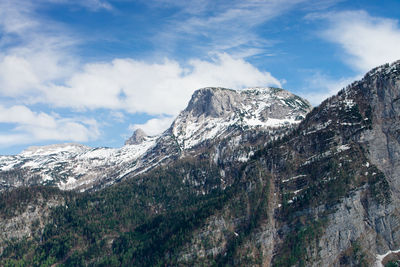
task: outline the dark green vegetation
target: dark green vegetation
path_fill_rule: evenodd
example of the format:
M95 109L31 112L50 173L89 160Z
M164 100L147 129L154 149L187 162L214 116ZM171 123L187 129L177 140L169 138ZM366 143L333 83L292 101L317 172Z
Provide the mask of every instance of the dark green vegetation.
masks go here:
M71 192L60 191L59 189L50 187L40 186L35 186L31 187L22 187L15 190L10 191L0 194L0 218L10 218L20 213L26 209L29 204L35 205L39 204L39 199L49 200L54 197L66 198L68 199L75 195L75 193Z
M240 228L245 235L257 226L256 222L264 215L268 185L253 187L257 189L247 193L245 189L247 184L252 181L257 184L260 179L258 172L254 172L257 168L245 168L238 170L235 177L231 177L233 185L223 190L219 189L220 178L217 169L204 162L186 160L175 165L155 170L137 180L130 180L96 193L86 194L63 193L54 188L38 187L16 189L2 195L0 207L3 217L16 209L23 210L25 201L33 201L34 195L41 194L46 199L53 194L61 194L66 200L65 205L54 208L50 216L51 220L45 227L42 234L19 241L10 241L2 255L1 266L50 266L55 263L65 266L152 266L164 264L176 264L178 260L176 251L187 242L191 232L201 226L208 217L217 212L234 199L237 203L250 201L254 205L249 215L249 219L242 222ZM242 237L232 239L227 248L227 256L222 256L215 262L228 262L236 247L240 245ZM200 194L198 190L187 181L185 177L203 184L202 189L208 190L206 195ZM243 205L233 205L235 213L245 213ZM23 201L16 201L19 197ZM246 176L246 180L240 179Z
M398 267L399 265L400 264L396 261L389 261L386 265L385 263L385 267Z
M365 251L362 247L358 241L353 241L351 245L343 254L339 261L340 261L340 265L345 266L354 266L367 267L371 265L369 263L368 265L367 257Z

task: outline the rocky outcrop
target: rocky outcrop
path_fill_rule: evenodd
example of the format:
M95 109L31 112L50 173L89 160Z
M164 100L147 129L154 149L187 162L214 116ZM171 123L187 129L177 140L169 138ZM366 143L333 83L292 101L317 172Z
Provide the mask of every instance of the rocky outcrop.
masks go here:
M23 239L31 240L41 236L45 225L51 221L50 214L52 209L61 205L65 205L66 200L64 196L56 193L49 193L45 190L41 192L39 189L33 196L29 189L24 188L19 192L13 192L1 197L0 228L0 255L2 254L4 249L12 242L17 242ZM14 203L10 203L11 200Z
M141 129L137 129L129 139L125 141L125 145L137 145L142 143L148 139L148 137L145 132Z
M370 150L368 154L372 163L379 167L384 173L390 183L394 198L394 201L399 201L400 197L400 60L390 65L388 64L375 69L368 73L362 81L355 85L367 96L372 108L372 129L364 133L361 140L367 142Z
M205 88L196 91L193 95L185 111L186 113L191 113L193 117L198 117L202 116L215 118L219 118L228 116L232 114L239 106L241 102L239 95L236 90L233 90L221 88Z

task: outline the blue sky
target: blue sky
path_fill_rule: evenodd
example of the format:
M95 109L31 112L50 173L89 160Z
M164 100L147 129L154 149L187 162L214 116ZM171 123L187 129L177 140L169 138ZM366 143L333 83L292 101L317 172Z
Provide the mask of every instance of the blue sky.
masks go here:
M136 128L142 128L149 134L156 134L166 129L175 117L187 104L193 91L201 87L218 86L238 89L255 86L279 86L302 96L316 105L375 66L400 59L400 0L369 1L365 0L220 0L185 0L0 0L0 154L16 154L28 146L55 143L75 142L93 146L120 147Z

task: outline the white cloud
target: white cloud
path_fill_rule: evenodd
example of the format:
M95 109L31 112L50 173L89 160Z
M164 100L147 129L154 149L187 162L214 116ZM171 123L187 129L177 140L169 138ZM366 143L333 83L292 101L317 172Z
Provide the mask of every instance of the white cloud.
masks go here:
M158 118L154 118L147 121L146 123L142 124L137 124L129 125L129 130L134 131L138 129L142 129L145 133L151 136L159 134L166 130L170 126L174 119L174 117L162 117Z
M400 59L400 34L399 21L397 20L370 16L366 11L346 11L348 12L332 13L321 17L329 20L330 25L327 29L323 31L323 37L331 42L339 44L344 50L346 54L342 59L356 70L362 72L367 71L377 66Z
M43 97L43 91L50 83L64 80L72 74L77 67L76 58L71 52L77 41L64 26L53 21L48 21L39 16L37 11L52 0L45 0L32 1L28 0L21 0L17 2L10 0L1 0L0 5L0 98L2 105L0 103L0 123L5 125L3 129L8 129L0 134L0 146L2 147L46 141L65 141L84 142L96 139L100 135L99 128L96 121L79 118L62 118L56 114L49 114L42 112L34 112L24 104L35 103ZM38 105L35 109L41 109ZM85 4L91 2L86 0Z
M5 0L0 2L0 31L2 35L0 39L0 96L13 97L26 96L37 97L40 89L51 81L61 80L69 76L76 67L76 60L70 53L71 47L77 43L75 39L70 37L66 37L68 32L63 26L56 23L39 19L35 13L37 6L30 1L20 0L17 5L14 1Z
M338 44L343 49L344 53L340 56L343 61L356 71L356 75L349 77L333 78L318 71L306 79L307 87L307 93L303 93L302 96L309 100L313 105L317 105L327 98L335 94L340 90L352 82L361 78L364 73L377 66L400 59L400 30L398 20L384 18L374 17L363 11L346 11L342 12L324 14L318 13L308 14L307 18L313 20L325 20L329 23L320 33L321 37L330 42Z
M102 9L111 10L112 8L111 4L106 1L98 0L90 0L86 1L77 1L78 3L81 2L82 5L82 2L86 2L86 7L87 7L93 10L97 10Z
M185 107L195 89L212 86L219 86L239 89L244 87L273 85L280 86L280 82L269 73L261 71L242 59L236 59L227 54L219 54L210 61L198 60L191 60L186 68L177 62L167 59L162 63L150 63L129 59L116 59L109 63L96 63L85 65L83 72L74 75L63 85L54 85L43 91L45 101L60 107L71 107L79 109L95 109L99 108L116 109L122 109L130 113L143 112L154 115L161 114L175 115Z
M35 75L33 66L30 62L23 58L12 55L6 55L0 62L0 90L4 95L9 96L15 96L20 95L29 90L40 85L40 82L37 76Z
M0 54L0 96L14 98L16 102L25 104L40 103L61 107L74 108L80 110L104 108L114 110L124 110L131 113L143 112L155 115L164 114L176 114L184 108L192 93L196 89L208 86L219 86L237 88L249 86L270 85L280 86L280 82L269 73L261 71L240 58L234 57L227 54L217 54L211 61L199 60L191 60L184 66L175 61L167 59L160 63L152 63L128 59L116 59L111 62L89 63L79 67L78 60L70 51L77 42L74 38L67 38L59 34L67 32L62 25L48 26L54 24L38 19L35 15L35 7L30 0L22 0L18 8L9 1L0 2L0 25L7 30L6 35L17 40L18 46L6 47ZM81 5L91 4L95 6L107 2L95 0L80 2ZM50 2L65 3L65 0L41 0L40 3ZM10 13L16 25L22 25L15 28L9 22ZM226 14L222 20L226 20L233 15Z
M123 112L117 111L111 111L109 114L110 118L114 121L120 122L121 123L125 121L126 119L126 118Z
M91 120L79 118L61 118L55 114L50 115L43 112L34 112L26 106L18 105L10 107L5 107L0 105L0 123L9 123L15 125L14 129L9 133L6 134L0 133L0 146L5 147L23 143L29 143L52 140L55 141L65 141L84 142L95 139L100 135L100 134L96 120Z
M18 5L12 0L2 0L0 3L0 28L2 32L6 33L10 33L19 34L24 33L38 26L38 22L31 17L32 13L33 5L28 1L23 0L19 1Z

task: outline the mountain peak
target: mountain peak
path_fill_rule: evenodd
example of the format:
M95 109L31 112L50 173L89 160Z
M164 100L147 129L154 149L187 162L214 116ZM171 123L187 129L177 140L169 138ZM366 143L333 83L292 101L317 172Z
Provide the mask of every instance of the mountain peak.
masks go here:
M216 118L231 114L239 110L243 105L250 105L255 102L263 102L267 103L274 100L278 100L286 101L286 105L290 105L294 108L301 108L308 112L311 107L310 103L306 100L294 95L288 91L280 88L268 87L253 87L240 90L236 90L218 87L208 87L199 89L194 92L188 105L184 112L189 113L194 117L204 116L209 117ZM292 106L290 103L291 99L293 100Z
M140 129L136 129L133 134L129 139L125 141L125 145L135 145L140 144L147 139L148 136L143 130L139 128Z
M187 112L191 112L193 116L197 117L203 114L208 117L219 117L227 113L231 112L235 104L236 99L235 98L236 92L235 90L217 87L208 87L197 90L193 93L192 97L185 111Z
M398 60L391 63L387 63L383 65L377 67L368 72L365 76L365 77L372 76L379 74L384 74L388 75L389 74L400 73L400 60Z
M186 109L181 112L171 127L172 132L181 148L186 149L201 143L204 141L224 136L231 133L233 128L257 128L266 129L286 127L300 122L311 109L311 105L305 100L283 89L267 87L268 88L259 87L237 90L215 87L207 87L195 91Z

